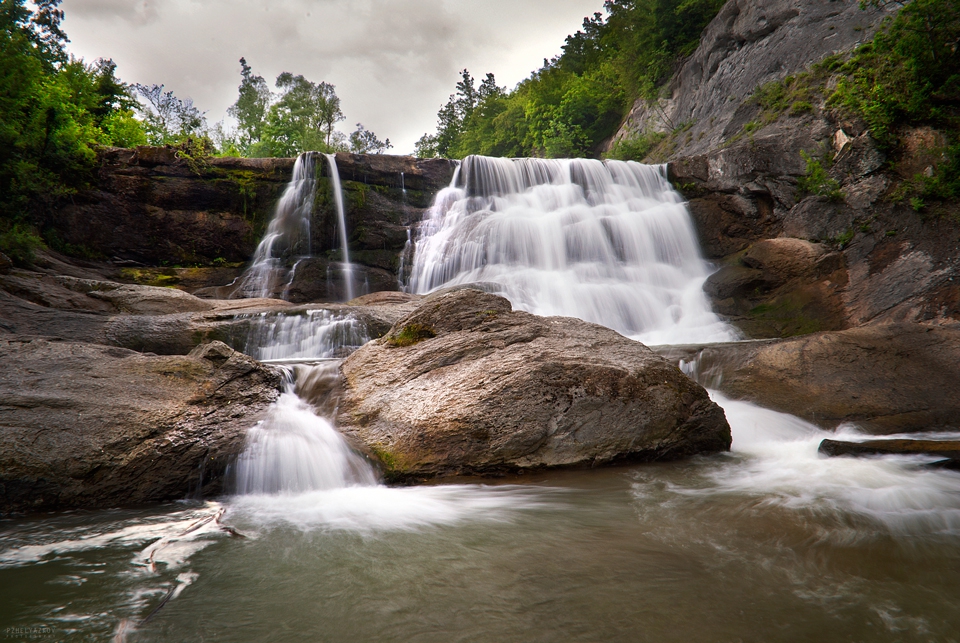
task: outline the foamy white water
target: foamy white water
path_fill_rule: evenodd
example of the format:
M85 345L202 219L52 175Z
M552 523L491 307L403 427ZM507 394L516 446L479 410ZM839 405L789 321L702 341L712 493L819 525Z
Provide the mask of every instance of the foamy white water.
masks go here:
M583 160L506 159L472 156L465 159L451 186L440 193L420 229L409 284L409 290L422 294L441 287L472 282L494 282L515 307L537 314L571 316L598 323L649 344L728 341L737 337L736 332L713 313L701 288L710 268L701 257L692 222L681 197L665 178L665 166L646 166L634 162Z
M763 408L749 402L732 400L714 390L710 395L725 411L733 436L732 452L737 460L714 470L710 475L713 486L699 492L745 494L763 498L765 502L799 509L857 514L874 520L893 532L960 535L960 474L924 466L937 458L921 456L829 457L817 453L822 439L861 440L871 437L851 427L843 427L836 432L825 431L794 416Z
M296 263L291 270L286 267L287 260L293 256L310 256L310 226L316 189L315 166L315 154L308 152L297 156L292 177L277 205L274 216L256 250L250 266L243 275L236 294L246 298L264 297L274 297L292 278Z
M334 313L327 310L320 309L294 315L265 313L254 319L245 349L246 353L260 360L327 358L337 357L343 350L355 350L370 340L365 325L351 315Z
M326 397L335 381L336 362L316 366L302 365L288 371L287 388L265 418L248 432L247 445L236 465L235 496L229 503L231 520L255 527L288 524L304 529L329 529L367 531L409 530L430 525L453 524L467 520L500 521L508 519L515 511L542 506L541 500L548 490L500 486L456 485L392 488L382 485L372 464L352 450L341 434L317 412L319 407L332 415L336 402Z

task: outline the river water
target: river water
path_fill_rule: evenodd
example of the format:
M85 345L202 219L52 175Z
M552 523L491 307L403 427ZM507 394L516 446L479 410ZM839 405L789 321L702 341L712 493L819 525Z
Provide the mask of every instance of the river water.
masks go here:
M288 388L263 422L251 428L246 451L233 468L233 496L132 509L67 512L0 521L0 629L9 640L113 641L960 641L960 473L930 467L924 458L822 458L816 452L823 437L865 438L854 425L827 432L797 418L714 394L734 430L732 452L684 461L592 470L544 472L493 480L449 480L416 487L387 488L366 461L350 451L328 420L336 400L326 394L338 362L320 359L360 344L365 336L353 319L321 314L265 319L247 352L285 364ZM610 326L646 341L737 337L713 314L698 291L710 268L699 258L685 210L657 168L590 162L479 161L466 163L456 183L441 194L417 241L411 285L418 290L483 280L529 311L573 313L589 320L615 310Z

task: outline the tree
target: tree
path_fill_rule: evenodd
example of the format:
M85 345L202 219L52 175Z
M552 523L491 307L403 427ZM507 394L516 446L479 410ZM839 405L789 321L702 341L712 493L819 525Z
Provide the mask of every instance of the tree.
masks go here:
M204 136L206 131L205 113L196 108L190 98L181 100L171 91L163 92L164 85L147 85L135 84L135 89L142 99L139 110L145 122L149 143L156 145L175 143L188 138Z
M276 79L276 85L281 92L279 98L268 110L264 128L263 145L255 147L252 152L261 153L266 152L278 156L292 156L305 151L334 151L345 146L341 135L333 129L336 124L345 119L333 85L323 82L315 84L299 75L284 72Z
M379 140L373 132L366 129L361 123L357 123L357 130L352 133L349 138L350 147L350 151L359 154L381 154L393 147L388 138L383 141Z
M241 81L238 99L228 110L228 114L238 120L237 130L239 147L244 150L261 141L263 137L265 120L269 107L273 100L273 95L263 77L252 73L252 69L243 57L239 61L241 65Z
M92 181L96 158L95 146L101 144L125 144L143 142L141 129L129 108L133 103L128 94L128 87L116 78L114 62L101 59L90 65L67 56L65 46L68 41L61 27L63 16L59 0L0 0L0 250L19 263L30 262L33 250L44 243L38 235L47 216L55 216L57 202Z

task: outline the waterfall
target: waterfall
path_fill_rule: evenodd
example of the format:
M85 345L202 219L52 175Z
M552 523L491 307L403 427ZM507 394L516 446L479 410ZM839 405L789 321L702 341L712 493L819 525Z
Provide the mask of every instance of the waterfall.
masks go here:
M370 339L365 325L351 315L342 315L321 309L307 311L302 314L274 314L262 313L251 326L244 353L263 361L318 359L341 357L365 344Z
M266 418L248 431L246 448L236 464L236 491L241 494L297 493L337 489L355 485L376 485L377 477L371 465L352 451L344 439L328 421L316 414L315 409L298 394L296 370L285 369L285 389L280 398L270 409ZM333 379L338 363L331 363L308 369L308 376L317 379L317 370Z
M542 315L572 316L608 326L628 336L652 344L734 340L736 333L713 313L701 287L711 270L701 256L694 228L683 200L667 181L665 166L649 166L633 162L586 160L504 159L472 156L465 159L450 186L440 192L420 228L409 283L411 292L424 293L446 286L474 282L490 282L519 309Z
M297 156L291 180L279 201L266 233L256 249L251 265L241 278L235 295L242 297L273 297L283 283L288 287L292 280L294 269L287 269L286 260L297 255L310 256L310 226L316 189L315 162L315 153L307 152Z
M339 233L341 243L343 267L343 278L345 287L346 301L354 299L352 267L349 255L348 240L345 211L343 197L339 175L334 154L326 154L329 165L338 219Z

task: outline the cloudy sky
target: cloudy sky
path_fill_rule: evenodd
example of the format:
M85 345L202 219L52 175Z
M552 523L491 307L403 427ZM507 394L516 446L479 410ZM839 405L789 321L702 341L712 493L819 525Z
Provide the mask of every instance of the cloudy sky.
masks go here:
M63 0L71 53L90 61L102 57L115 59L119 76L128 83L163 84L182 98L191 97L212 124L225 116L226 109L236 98L241 56L270 83L282 70L335 84L347 120L340 126L346 133L358 122L394 143L393 153L409 153L422 133L435 131L436 112L453 90L460 69L467 67L478 79L488 72L495 73L499 84L512 87L560 50L566 35L579 29L583 17L601 9L603 0Z

